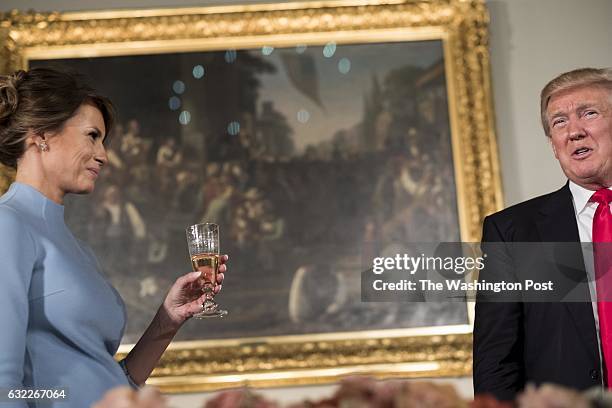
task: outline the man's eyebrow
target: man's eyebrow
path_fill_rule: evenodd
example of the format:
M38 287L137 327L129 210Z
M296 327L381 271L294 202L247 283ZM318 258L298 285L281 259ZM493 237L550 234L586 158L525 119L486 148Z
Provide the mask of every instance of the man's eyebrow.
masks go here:
M580 112L593 107L599 107L600 104L596 102L594 102L586 101L579 104L576 108L576 112Z
M599 103L595 101L585 101L587 102L582 102L575 107L574 110L576 112L581 112L587 109L594 107L599 107ZM557 110L547 116L549 119L553 119L559 117L565 116L568 114L563 110Z
M566 111L558 110L552 113L553 114L548 115L548 119L551 120L560 117L568 115L564 112Z

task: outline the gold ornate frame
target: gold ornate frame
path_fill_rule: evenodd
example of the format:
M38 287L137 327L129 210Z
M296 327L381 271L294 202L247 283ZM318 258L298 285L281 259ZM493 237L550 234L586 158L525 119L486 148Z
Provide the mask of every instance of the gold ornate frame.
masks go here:
M401 1L349 0L245 6L66 13L0 13L0 72L7 73L27 66L30 59L70 58L240 48L265 45L323 44L332 39L338 43L442 39L444 47L461 236L464 241L479 241L481 222L484 216L499 209L503 205L492 108L488 45L488 16L483 0L411 0ZM471 324L457 326L224 340L177 342L168 349L149 381L168 392L202 391L242 385L273 386L332 382L349 373L364 373L381 377L461 376L471 373ZM5 191L13 176L13 171L0 167L0 191ZM121 354L129 351L129 346L122 346Z

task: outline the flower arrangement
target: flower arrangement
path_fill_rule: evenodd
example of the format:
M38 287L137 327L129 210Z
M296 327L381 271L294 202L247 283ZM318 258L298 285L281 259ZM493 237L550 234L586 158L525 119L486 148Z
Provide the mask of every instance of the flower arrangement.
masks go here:
M330 397L314 401L307 400L289 405L282 408L612 408L612 393L606 393L598 389L581 392L548 383L538 387L530 385L512 402L500 401L489 395L477 395L474 399L469 401L462 398L452 385L434 382L397 380L380 381L367 377L352 377L341 381L335 393ZM219 393L202 405L203 408L281 408L281 405L248 388L227 390ZM115 408L119 401L116 397L125 397L127 402L120 407L131 408L169 408L163 396L155 390L146 387L138 392L126 388L110 390L103 400L93 407L98 408ZM112 401L111 405L104 404L105 401Z

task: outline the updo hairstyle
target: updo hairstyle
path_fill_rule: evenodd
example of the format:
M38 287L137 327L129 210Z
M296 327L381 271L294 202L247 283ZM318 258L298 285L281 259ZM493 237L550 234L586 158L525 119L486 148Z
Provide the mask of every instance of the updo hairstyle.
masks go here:
M72 117L82 104L90 104L99 109L103 117L107 136L110 132L114 122L115 113L114 108L109 99L99 94L92 88L84 83L78 74L47 68L34 68L28 71L19 70L13 74L0 77L0 163L12 168L17 168L17 161L24 153L29 129L40 136L45 132L55 132L60 131L67 120Z

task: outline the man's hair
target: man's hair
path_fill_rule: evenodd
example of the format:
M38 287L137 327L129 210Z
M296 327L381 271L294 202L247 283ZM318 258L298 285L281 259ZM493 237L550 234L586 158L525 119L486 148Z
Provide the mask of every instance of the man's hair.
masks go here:
M550 130L546 111L550 100L554 94L574 88L583 87L602 87L606 89L610 92L611 100L612 105L612 68L580 68L559 75L549 82L543 89L541 93L541 117L542 123L546 136L550 137Z

